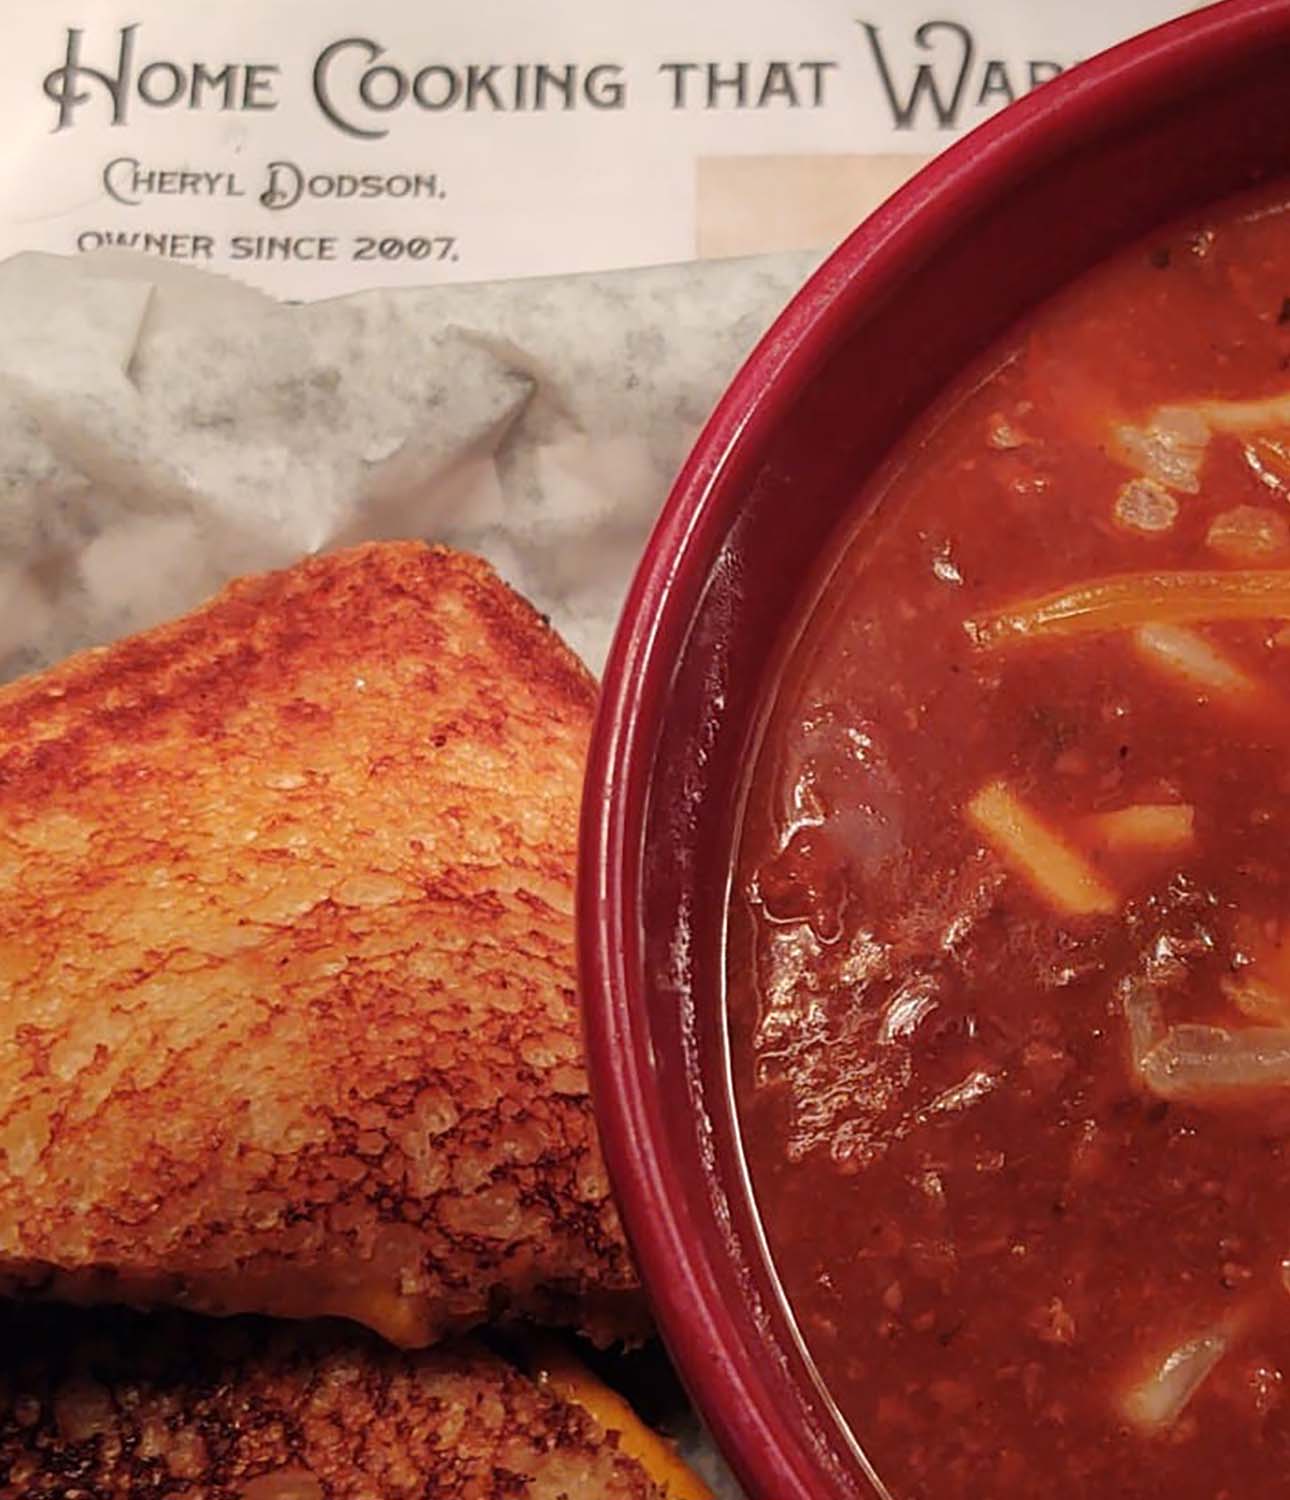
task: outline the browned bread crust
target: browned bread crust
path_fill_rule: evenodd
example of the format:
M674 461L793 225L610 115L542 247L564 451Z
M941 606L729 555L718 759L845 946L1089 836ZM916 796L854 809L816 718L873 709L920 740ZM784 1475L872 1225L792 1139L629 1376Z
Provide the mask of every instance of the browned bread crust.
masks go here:
M602 1338L639 1326L634 1279L595 1139L577 1026L572 917L576 816L595 684L554 632L479 559L417 544L380 544L306 561L284 572L239 581L193 615L0 689L0 1283L80 1300L177 1301L206 1311L351 1316L410 1346L512 1311L583 1323Z
M69 1315L63 1308L0 1316L0 1500L407 1500L662 1500L662 1492L591 1416L478 1347L411 1353L395 1351L358 1331L237 1319L209 1325L176 1314L148 1320L121 1314Z

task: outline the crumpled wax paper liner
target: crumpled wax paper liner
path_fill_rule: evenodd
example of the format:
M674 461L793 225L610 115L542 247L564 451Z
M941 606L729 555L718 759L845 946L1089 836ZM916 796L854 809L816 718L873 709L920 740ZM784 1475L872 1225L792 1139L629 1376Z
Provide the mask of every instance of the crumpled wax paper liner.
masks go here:
M9 677L187 610L233 576L367 538L416 535L481 552L552 620L598 672L631 571L671 479L724 383L816 258L794 255L602 275L367 293L309 305L281 304L245 287L194 269L114 253L74 259L24 254L0 265L0 676Z

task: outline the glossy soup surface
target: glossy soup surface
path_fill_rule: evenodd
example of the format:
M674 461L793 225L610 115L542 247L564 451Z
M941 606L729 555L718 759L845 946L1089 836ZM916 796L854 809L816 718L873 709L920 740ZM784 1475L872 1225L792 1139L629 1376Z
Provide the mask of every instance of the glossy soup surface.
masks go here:
M737 1096L754 1188L786 1293L821 1374L895 1500L1039 1496L1249 1500L1290 1494L1290 534L1290 194L1282 184L1158 235L1099 268L1022 324L928 416L857 508L858 522L779 677L749 786L730 902L730 1016Z

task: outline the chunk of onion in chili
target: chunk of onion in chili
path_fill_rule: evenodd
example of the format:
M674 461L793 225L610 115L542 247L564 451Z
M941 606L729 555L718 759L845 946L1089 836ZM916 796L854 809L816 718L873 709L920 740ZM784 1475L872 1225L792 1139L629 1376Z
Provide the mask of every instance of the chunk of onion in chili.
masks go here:
M1193 690L1233 699L1252 699L1258 697L1261 691L1258 682L1198 633L1183 626L1153 624L1142 627L1134 633L1133 640L1140 656L1153 667Z
M1251 569L1223 571L1189 570L1115 574L1016 602L994 612L965 620L964 630L979 648L1004 648L1037 639L1068 637L1210 621L1250 619L1290 619L1290 569Z
M1171 1028L1138 1059L1138 1072L1145 1086L1162 1099L1185 1102L1214 1101L1290 1086L1290 1028L1257 1025L1234 1029L1202 1024L1181 1024Z
M1265 563L1285 554L1290 548L1290 521L1279 511L1266 506L1242 504L1220 513L1211 523L1206 535L1206 544L1210 549L1235 562Z
M1142 474L1174 490L1191 494L1200 490L1199 473L1213 432L1246 436L1290 428L1290 392L1247 401L1206 401L1162 407L1154 411L1142 426L1122 425L1113 433L1113 450L1122 461Z
M1290 1027L1262 1025L1231 1028L1187 1022L1167 1028L1157 989L1145 980L1129 979L1120 986L1119 993L1127 1024L1132 1066L1141 1083L1159 1097L1172 1101L1213 1103L1290 1085Z
M1138 476L1125 483L1118 493L1113 510L1113 520L1120 529L1146 536L1161 534L1171 529L1178 518L1179 504L1174 494L1160 482L1147 476Z
M1135 1072L1140 1072L1144 1058L1167 1035L1162 1007L1154 990L1147 984L1138 980L1129 980L1121 987L1121 996L1128 1026L1132 1062Z
M1149 850L1164 853L1187 849L1194 841L1194 809L1191 805L1170 803L1133 804L1110 812L1089 816L1083 825L1086 836L1100 849L1109 853Z
M1114 446L1123 461L1143 475L1171 489L1194 494L1200 489L1199 472L1210 436L1210 424L1200 410L1189 407L1170 407L1157 410L1144 427L1121 426L1114 433Z
M1120 1407L1123 1414L1135 1427L1148 1432L1163 1431L1173 1424L1232 1345L1233 1335L1230 1325L1220 1324L1172 1348L1158 1362L1147 1377L1129 1389L1121 1398Z

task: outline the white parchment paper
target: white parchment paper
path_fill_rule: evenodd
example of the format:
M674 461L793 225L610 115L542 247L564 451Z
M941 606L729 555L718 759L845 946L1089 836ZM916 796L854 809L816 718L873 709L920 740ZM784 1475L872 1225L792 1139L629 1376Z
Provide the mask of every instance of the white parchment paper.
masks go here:
M70 259L25 254L0 265L0 675L10 676L189 609L231 576L367 537L422 536L482 552L553 621L594 670L599 670L629 574L670 481L720 389L815 258L795 254L724 263L502 284L377 292L295 307L210 275L126 256Z

